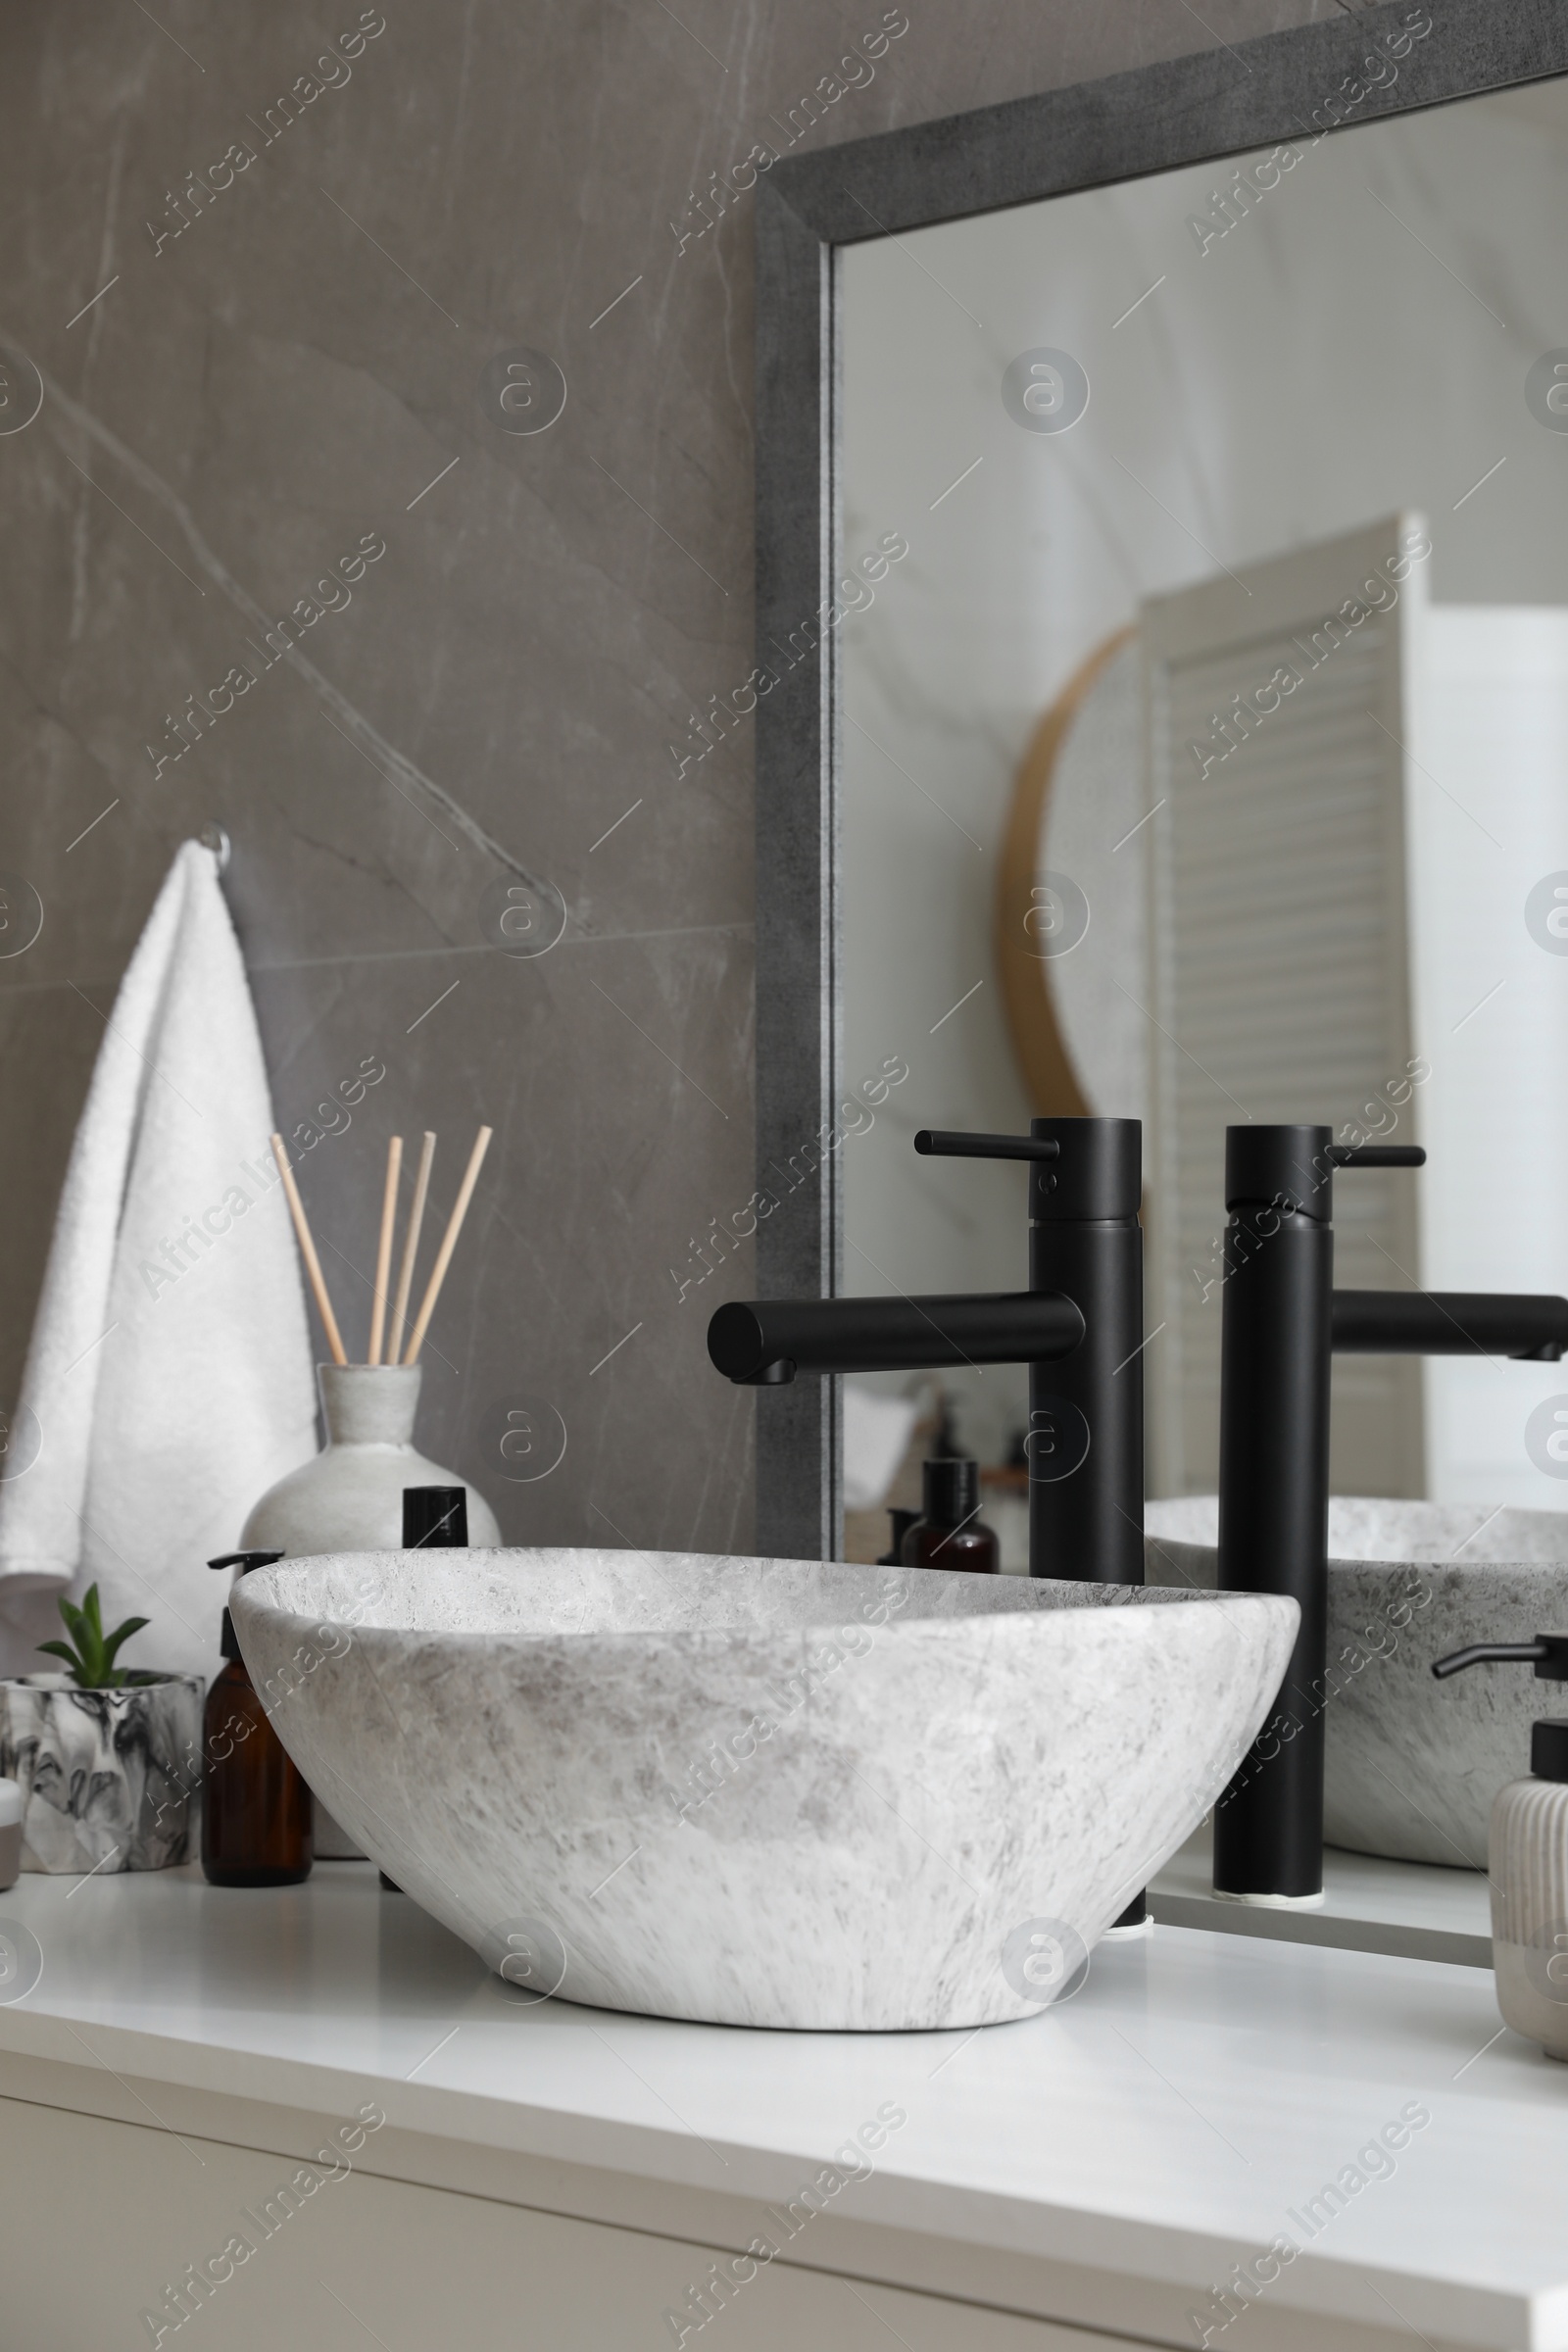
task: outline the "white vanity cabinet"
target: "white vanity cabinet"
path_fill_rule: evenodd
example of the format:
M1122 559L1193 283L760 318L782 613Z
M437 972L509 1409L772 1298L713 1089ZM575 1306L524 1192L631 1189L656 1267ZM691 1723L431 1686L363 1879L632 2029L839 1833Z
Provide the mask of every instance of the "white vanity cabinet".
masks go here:
M1568 2251L1560 2184L1568 2170L1568 2074L1498 2026L1489 1972L1162 1928L1144 1942L1100 1947L1082 1991L1054 2014L971 2034L817 2035L745 2032L514 2000L466 1950L358 1864L335 1864L280 1896L213 1889L185 1871L72 1884L30 1877L0 1899L0 1932L43 1960L37 1983L0 2010L0 2157L7 2185L0 2336L7 2352L97 2352L175 2340L228 2352L518 2346L533 2352L629 2352L699 2341L739 2351L1099 2352L1120 2342L1388 2352L1395 2346L1568 2347Z
M396 2351L487 2345L607 2352L718 2336L736 2352L852 2352L877 2335L919 2352L1103 2352L1102 2336L977 2304L895 2287L861 2273L742 2262L744 2284L731 2279L732 2244L670 2232L673 2217L630 2182L557 2167L528 2180L505 2179L508 2167L472 2167L486 2188L452 2189L364 2167L296 2204L279 2194L300 2174L299 2151L320 2141L309 2119L232 2102L214 2102L206 2136L104 2118L57 2103L95 2095L70 2069L43 2069L24 2078L33 2099L0 2098L5 2173L15 2183L0 2333L14 2352L107 2352L111 2346L194 2341L228 2352L326 2352L379 2340ZM561 2207L572 2200L646 2212L646 2227L588 2218ZM420 2171L431 2157L400 2137L367 2160ZM220 2254L245 2232L261 2241L239 2268ZM182 2283L192 2316L180 2327L163 2292ZM205 2291L186 2275L211 2263L218 2279ZM697 2209L681 2219L696 2231L705 2218Z

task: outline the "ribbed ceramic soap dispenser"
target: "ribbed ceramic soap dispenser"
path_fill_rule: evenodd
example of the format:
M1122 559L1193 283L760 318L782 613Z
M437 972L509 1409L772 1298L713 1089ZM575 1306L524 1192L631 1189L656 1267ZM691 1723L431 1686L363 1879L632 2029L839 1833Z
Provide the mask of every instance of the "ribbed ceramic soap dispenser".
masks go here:
M1507 2025L1543 2045L1548 2056L1568 2064L1568 1719L1539 1719L1532 1726L1530 1777L1506 1784L1494 1799L1489 1828L1489 1860L1495 1985L1499 2011ZM1486 1661L1531 1662L1539 1679L1568 1682L1568 1634L1547 1634L1528 1642L1478 1644L1437 1661L1432 1672L1439 1678Z

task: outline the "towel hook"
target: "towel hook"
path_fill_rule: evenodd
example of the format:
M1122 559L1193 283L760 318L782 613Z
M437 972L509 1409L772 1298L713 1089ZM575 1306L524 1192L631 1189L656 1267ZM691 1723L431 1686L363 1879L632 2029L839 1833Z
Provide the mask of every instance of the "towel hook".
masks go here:
M228 833L222 825L215 820L210 822L203 827L198 838L201 844L215 855L220 876L226 872L231 858L231 841Z

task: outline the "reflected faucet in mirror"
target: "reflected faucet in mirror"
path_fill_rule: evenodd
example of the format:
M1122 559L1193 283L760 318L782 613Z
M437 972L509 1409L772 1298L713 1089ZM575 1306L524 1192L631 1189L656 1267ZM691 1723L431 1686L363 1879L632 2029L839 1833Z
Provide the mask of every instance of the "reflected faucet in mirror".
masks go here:
M729 1302L709 1323L709 1350L715 1367L735 1383L772 1387L804 1373L833 1374L1023 1362L1030 1367L1030 1427L1025 1443L1030 1505L1029 1574L1123 1585L1143 1584L1143 1269L1141 1123L1130 1118L1034 1118L1028 1137L921 1131L914 1139L916 1152L932 1156L1015 1159L1029 1163L1029 1289L1024 1292Z
M1329 1409L1333 1353L1483 1356L1555 1362L1568 1347L1568 1300L1558 1296L1333 1289L1332 1179L1337 1168L1419 1168L1427 1155L1419 1147L1336 1147L1326 1125L1258 1125L1227 1128L1219 1492L1218 1581L1221 1591L1289 1593L1301 1608L1298 1636L1274 1715L1215 1810L1214 1890L1231 1898L1278 1907L1321 1902L1328 1597Z

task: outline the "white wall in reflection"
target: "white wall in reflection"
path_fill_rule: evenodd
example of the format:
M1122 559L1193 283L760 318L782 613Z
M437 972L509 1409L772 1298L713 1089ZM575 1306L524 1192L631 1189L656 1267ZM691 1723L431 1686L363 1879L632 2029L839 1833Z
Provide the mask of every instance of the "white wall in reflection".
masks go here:
M844 1029L847 1069L903 1054L912 1076L846 1153L846 1288L867 1291L1020 1287L1025 1278L1024 1178L1006 1165L916 1160L907 1140L918 1124L1021 1128L1030 1114L1003 1017L991 942L996 853L1018 760L1042 711L1083 659L1150 596L1415 508L1431 525L1430 592L1440 605L1568 607L1568 439L1526 406L1526 376L1543 355L1568 345L1568 95L1548 85L1337 133L1305 148L1225 234L1194 232L1237 169L1266 181L1257 156L858 246L844 255L844 553L851 558L896 528L911 551L843 632ZM1524 1088L1561 1089L1560 1023L1518 1015L1519 987L1503 986L1451 1040L1422 1042L1435 1066L1424 1109L1431 1152L1463 1150L1468 1175L1429 1233L1428 1280L1460 1287L1568 1289L1568 1265L1518 1264L1509 1241L1509 1184L1565 1185L1565 1162L1521 1177L1506 1148L1510 1104ZM1528 951L1568 996L1568 956L1552 960L1524 934L1524 903L1543 872L1537 845L1556 821L1568 869L1568 768L1549 752L1535 765L1528 850L1485 810L1503 783L1482 701L1467 721L1429 720L1422 737L1432 778L1474 808L1472 899L1443 919L1470 923L1464 963L1495 936L1500 973ZM1520 1440L1527 1410L1568 1381L1553 1367L1480 1367L1443 1390L1433 1455L1486 1423L1487 1497L1568 1504L1568 1488L1530 1470ZM1003 403L1003 378L1015 358L1044 346L1071 354L1090 379L1089 407L1069 431L1026 430ZM994 1459L1025 1416L1021 1372L956 1376L966 1441ZM1550 699L1526 721L1505 677L1489 688L1535 735L1568 727ZM1494 1148L1485 1160L1465 1142L1481 1070ZM1236 1115L1216 1093L1216 1124Z

